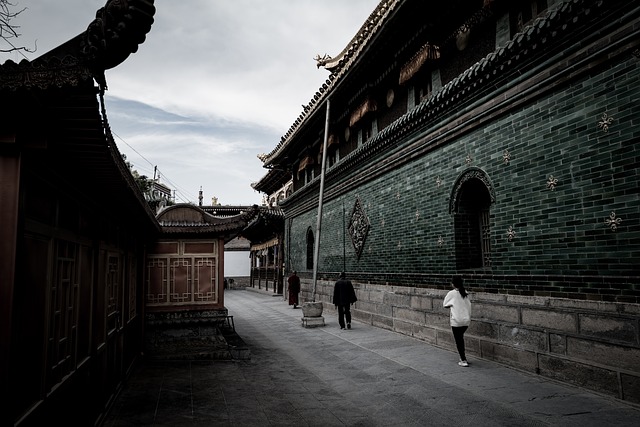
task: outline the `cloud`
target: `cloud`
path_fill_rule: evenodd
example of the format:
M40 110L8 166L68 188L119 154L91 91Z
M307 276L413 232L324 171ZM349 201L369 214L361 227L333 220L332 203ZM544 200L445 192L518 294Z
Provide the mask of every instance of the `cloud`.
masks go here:
M197 192L202 185L206 204L215 195L222 204L237 205L260 203L262 196L251 188L251 183L259 180L267 173L257 156L273 149L328 77L327 70L317 68L313 58L318 54L337 55L347 45L377 4L379 0L155 0L156 13L153 26L139 50L118 66L106 72L108 90L105 96L109 121L120 149L140 172L152 176L155 165L162 172L162 178L188 201L197 202ZM28 45L37 38L39 49L32 59L81 33L93 19L97 10L106 4L106 0L39 0L29 5L20 21L23 44Z

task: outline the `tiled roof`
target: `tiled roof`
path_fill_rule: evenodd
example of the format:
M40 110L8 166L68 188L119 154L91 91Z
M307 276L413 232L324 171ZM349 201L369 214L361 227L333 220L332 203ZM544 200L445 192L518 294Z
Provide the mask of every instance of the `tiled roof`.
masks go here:
M590 14L596 14L597 10L606 5L600 0L568 0L562 2L525 28L504 46L491 53L444 86L427 101L420 104L387 127L337 165L338 170L352 165L348 160L361 159L359 153L372 150L379 152L390 144L430 122L434 121L455 106L460 104L491 82L498 80L506 71L529 61L535 52L540 52L554 39L570 32L576 27ZM339 70L316 94L310 105L272 151L264 157L265 166L271 163L295 136L312 112L320 106L335 86L340 77L344 75L358 58L365 44L378 29L383 25L391 10L396 9L401 1L386 1L387 8L376 15L377 19L371 22L367 27L371 29L356 50L354 45L349 51L348 59Z
M232 216L222 218L214 216L206 212L202 208L187 204L177 204L169 207L160 212L157 216L158 222L162 228L162 233L173 234L217 234L234 237L246 226L248 222L258 214L259 209L255 206L251 207L242 213Z
M366 47L369 41L384 24L385 20L402 0L382 0L365 22L356 35L347 46L336 58L329 60L323 66L332 72L326 82L321 86L300 115L294 122L289 131L285 134L272 152L263 157L263 162L265 166L269 166L272 160L279 152L296 134L308 117L310 117L316 110L322 106L327 96L334 88L339 81L350 69L353 64L359 57L360 52Z

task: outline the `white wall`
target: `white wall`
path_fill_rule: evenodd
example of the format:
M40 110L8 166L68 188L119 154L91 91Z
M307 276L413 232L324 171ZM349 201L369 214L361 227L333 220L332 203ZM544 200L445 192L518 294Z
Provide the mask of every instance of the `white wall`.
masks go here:
M250 276L250 256L249 258L250 251L230 251L224 253L224 277L235 277Z

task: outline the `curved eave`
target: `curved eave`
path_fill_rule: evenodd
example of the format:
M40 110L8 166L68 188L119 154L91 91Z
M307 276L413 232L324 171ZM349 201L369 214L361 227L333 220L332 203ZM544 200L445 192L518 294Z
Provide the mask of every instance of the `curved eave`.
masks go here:
M546 17L540 17L513 37L506 45L489 54L444 86L426 102L420 104L385 129L373 139L378 141L402 129L407 129L406 122L421 123L441 114L452 105L461 103L465 99L487 83L510 70L514 69L527 60L530 55L523 55L522 52L540 52L541 48L561 34L565 34L594 9L602 7L604 3L593 0L574 0L562 3L559 7L548 11ZM265 167L277 165L279 159L303 127L317 111L329 94L352 67L354 63L360 56L360 52L366 45L362 44L359 52L353 54L348 62L333 79L328 81L314 96L315 103L304 112L270 154L264 157ZM387 19L392 9L388 9L385 19L380 21L375 30L370 32L369 40ZM574 10L584 7L580 16L573 16ZM394 7L400 2L394 2Z
M297 135L299 131L308 120L319 112L327 97L336 87L360 57L362 52L368 47L372 39L389 18L402 0L383 0L369 17L351 42L336 59L340 65L333 68L333 72L312 98L308 105L304 107L303 111L277 145L270 153L264 156L264 167L270 167L276 165L278 156L283 152L286 147Z
M270 169L267 173L260 181L251 184L251 187L255 190L264 193L268 195L272 194L284 186L288 182L290 181L292 176L291 171L280 169Z
M84 32L32 61L24 60L17 64L10 60L0 66L0 90L37 89L75 85L92 78L99 82L102 87L106 87L104 71L115 67L122 63L131 53L135 53L144 41L154 21L155 8L152 0L136 0L118 1L108 0L105 5L96 12L96 16Z

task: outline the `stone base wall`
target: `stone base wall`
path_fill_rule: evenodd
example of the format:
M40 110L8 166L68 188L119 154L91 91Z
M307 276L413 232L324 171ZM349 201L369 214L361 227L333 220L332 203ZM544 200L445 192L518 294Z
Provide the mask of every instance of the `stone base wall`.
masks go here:
M228 344L221 330L226 324L228 311L225 309L202 311L179 311L156 313L147 313L145 320L145 357L152 359L196 360L201 359L226 360L232 359Z
M477 292L472 292L472 323L465 335L467 354L492 361L634 403L640 403L640 304L577 300L562 298L525 296ZM407 335L456 352L455 345L449 323L449 311L441 305L448 290L354 283L358 300L352 309L352 316L359 321ZM314 299L332 307L333 282L318 281ZM312 300L311 282L303 284L302 302Z
M231 290L232 289L244 288L250 285L250 277L248 276L229 276L224 278L228 281L228 285Z

